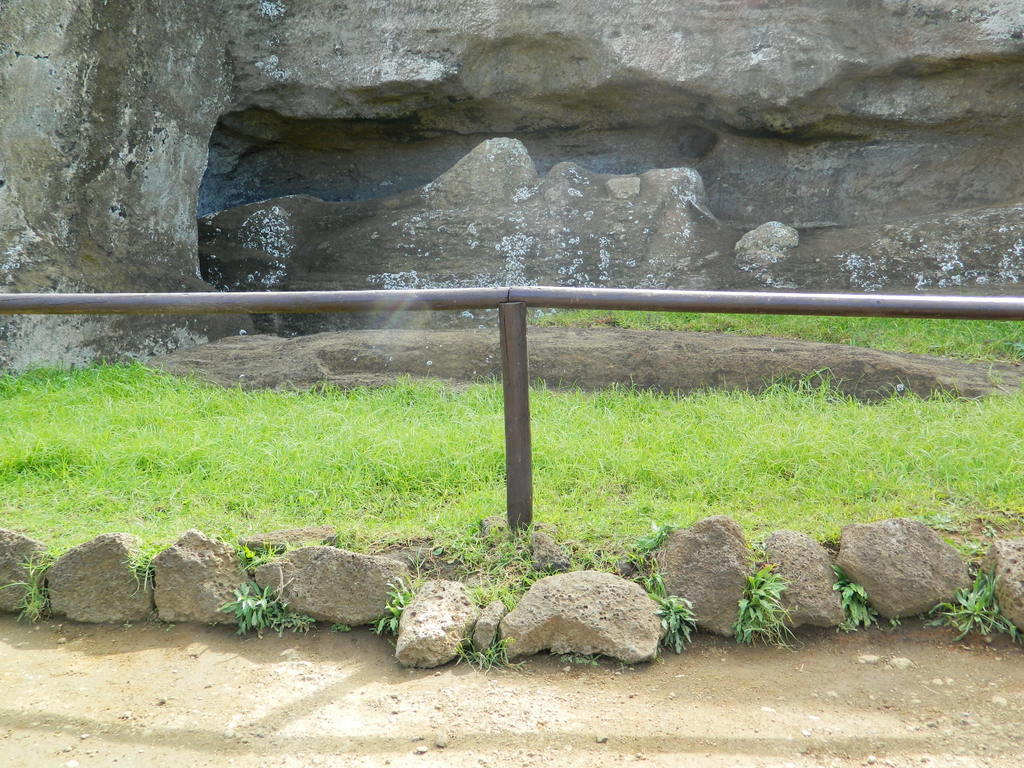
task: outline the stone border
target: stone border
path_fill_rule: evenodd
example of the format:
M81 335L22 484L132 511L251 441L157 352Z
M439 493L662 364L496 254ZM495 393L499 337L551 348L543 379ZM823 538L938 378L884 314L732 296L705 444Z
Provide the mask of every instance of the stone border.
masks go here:
M780 530L767 537L757 558L736 521L723 515L704 519L684 529L664 530L658 546L646 557L632 558L634 580L602 571L566 571L569 559L548 526L531 534L533 564L551 574L536 581L510 612L500 601L479 609L462 582L444 579L426 581L412 594L408 551L385 555L363 555L336 547L332 530L322 526L271 532L233 545L190 530L147 563L140 555L138 539L128 534L103 534L64 553L44 569L27 565L46 550L42 543L0 528L0 586L0 612L17 612L34 580L37 595L47 593L53 615L94 623L123 623L154 617L161 621L230 624L235 620L222 609L244 585L253 583L296 615L342 628L370 625L397 628L397 659L407 667L435 667L466 655L486 663L502 663L538 653L604 655L629 664L653 660L666 640L667 616L674 611L694 628L729 638L737 631L738 606L759 578L782 578L777 610L788 632L801 626L838 627L849 620L841 604L835 567L870 596L870 610L891 621L927 613L971 585L968 567L955 549L924 523L906 517L844 527L836 557L806 534ZM1024 539L995 540L981 567L994 578L997 598L1003 618L1024 633ZM500 518L485 519L480 534L489 540L509 535ZM648 585L663 585L663 595L649 594L639 583L646 576Z

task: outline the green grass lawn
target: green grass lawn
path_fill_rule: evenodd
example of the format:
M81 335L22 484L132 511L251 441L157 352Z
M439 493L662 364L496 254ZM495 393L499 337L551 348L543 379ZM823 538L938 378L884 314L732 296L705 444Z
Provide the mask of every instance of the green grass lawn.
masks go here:
M60 551L102 532L131 531L152 546L168 544L189 526L224 537L297 525L329 523L339 530L343 544L368 552L397 541L427 536L450 548L466 547L481 517L504 513L503 448L500 386L479 384L457 392L438 385L403 383L374 391L254 392L222 389L132 366L100 366L71 372L47 370L0 378L0 526L27 532ZM913 515L951 531L1018 525L1024 511L1024 394L973 401L903 397L868 406L821 390L779 386L761 395L713 392L682 398L623 390L594 393L533 391L536 520L556 524L561 538L579 543L579 551L627 547L655 523L686 524L712 514L732 514L755 539L781 526L805 531L820 539L835 538L844 523Z
M1024 359L1024 323L997 321L902 319L681 313L573 311L546 315L536 321L539 325L578 326L609 325L640 330L676 330L732 333L756 336L773 336L877 348L885 350L949 356L971 360L1002 360L1015 362Z

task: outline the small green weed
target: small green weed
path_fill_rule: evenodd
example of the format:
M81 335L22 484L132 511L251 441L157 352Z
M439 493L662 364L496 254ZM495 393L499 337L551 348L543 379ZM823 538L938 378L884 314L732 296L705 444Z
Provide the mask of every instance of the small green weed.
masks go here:
M334 632L343 633L347 633L352 631L352 627L346 624L342 623L335 623L330 626L330 630Z
M645 554L652 552L662 546L668 537L678 526L666 524L659 525L652 522L650 532L638 538L635 547L636 551Z
M392 589L389 593L389 598L386 608L386 615L379 619L373 626L374 632L379 635L387 635L398 636L400 621L403 613L413 599L413 592L401 583L397 586L392 585Z
M652 593L652 597L658 605L657 613L665 633L661 641L662 647L670 648L677 654L681 653L691 641L692 634L696 629L696 622L690 601L676 596L660 596Z
M272 548L265 548L253 549L241 544L236 544L236 552L244 570L251 574L260 566L271 562L279 557L281 553Z
M477 651L473 649L471 641L467 640L459 646L457 663L465 662L484 671L496 668L516 668L521 667L522 663L514 663L509 660L508 649L512 642L511 638L503 638L482 651Z
M286 603L281 601L270 586L260 588L255 582L247 582L233 592L235 599L221 607L222 612L233 614L238 626L237 634L244 635L254 630L261 637L265 630L275 631L280 636L287 630L304 633L314 624L314 619L291 611Z
M860 585L852 581L839 566L833 565L833 570L836 576L836 580L833 589L839 592L845 619L838 627L844 631L855 631L861 627L868 628L873 624L877 624L878 618L878 613L871 605L866 590Z
M744 644L751 644L756 640L768 645L787 646L794 636L787 624L789 618L788 613L781 603L781 596L787 586L787 582L774 571L774 564L766 564L753 574L747 577L747 584L744 597L738 602L739 611L733 630L737 642Z
M656 601L668 598L663 576L659 571L653 568L648 568L646 572L642 572L637 581Z
M996 598L994 576L984 571L978 571L971 587L959 590L952 602L942 603L929 612L936 617L929 625L934 626L948 625L959 632L958 640L973 632L985 635L1000 632L1007 634L1015 641L1019 642L1022 638L1020 630L1001 613Z

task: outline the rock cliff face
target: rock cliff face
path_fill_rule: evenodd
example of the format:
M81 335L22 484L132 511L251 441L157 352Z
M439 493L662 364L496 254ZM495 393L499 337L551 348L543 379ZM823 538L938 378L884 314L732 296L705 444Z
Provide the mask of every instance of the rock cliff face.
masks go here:
M1024 248L1021 230L1024 174L1024 2L1020 0L694 0L548 0L533 2L502 0L125 0L0 0L0 290L201 290L195 217L280 197L264 210L336 211L357 245L367 228L354 218L408 205L406 195L434 182L484 141L502 136L521 141L541 177L533 185L554 189L571 169L605 186L611 177L643 178L654 169L692 169L704 183L706 208L723 224L718 229L694 207L685 216L698 232L695 246L681 249L676 271L716 287L788 285L864 289L1011 287L1020 279ZM237 330L239 322L165 318L146 321L0 319L0 365L83 360L110 353L144 354ZM770 220L798 229L800 242L770 273L737 270L731 247L741 235ZM365 264L357 260L341 267L341 273L396 274L411 271L406 262ZM551 239L538 274L564 266ZM558 215L536 213L537 239L543 241ZM629 245L639 263L656 257L643 240ZM497 220L516 206L477 204ZM333 210L295 194L355 207ZM436 264L438 281L452 269Z

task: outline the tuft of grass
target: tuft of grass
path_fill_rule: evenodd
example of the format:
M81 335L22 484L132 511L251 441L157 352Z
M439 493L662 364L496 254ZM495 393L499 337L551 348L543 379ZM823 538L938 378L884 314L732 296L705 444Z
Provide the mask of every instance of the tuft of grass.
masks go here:
M869 627L878 622L878 612L871 606L868 594L862 586L852 581L839 566L833 564L833 570L836 576L836 580L833 589L839 592L845 619L838 628L847 632Z
M457 663L466 663L472 666L485 671L497 668L520 668L523 663L512 663L509 657L508 650L512 642L511 638L505 638L497 641L487 648L481 651L474 650L471 641L468 640L459 645Z
M739 602L737 619L733 626L734 635L737 642L743 644L752 644L756 641L775 646L786 647L795 637L788 626L788 613L781 603L781 597L787 586L787 582L775 571L775 564L766 564L747 578L747 583L744 596Z
M414 596L412 590L401 584L392 586L386 608L386 615L380 618L373 626L374 632L379 635L398 636L399 628L402 614L412 601Z
M153 563L153 559L160 552L160 547L151 544L143 546L137 554L130 560L129 564L132 569L136 581L138 586L138 591L151 590L154 586L154 581L155 569Z
M979 571L970 587L959 590L951 602L943 603L933 608L930 614L936 618L929 625L936 626L948 625L959 632L956 641L961 639L972 632L987 635L997 632L1008 634L1014 642L1022 641L1022 635L1015 625L1002 614L997 601L995 580L992 574L984 571Z
M1018 323L994 321L791 316L748 314L675 313L622 311L616 312L584 310L548 314L534 321L537 325L583 327L610 326L632 329L731 333L753 336L770 336L866 347L891 351L938 355L967 359L1016 362L1024 359L1024 328Z
M330 630L334 632L341 633L346 633L351 632L353 628L347 624L341 623L335 623L330 626Z
M18 606L19 620L26 620L33 623L49 616L50 612L50 599L46 579L46 574L50 567L56 559L56 555L52 553L46 553L32 557L28 562L22 564L28 573L27 581L15 582L0 586L0 589L13 588L20 588L24 591Z
M286 631L306 633L315 622L312 618L290 610L287 603L280 600L271 587L260 587L254 582L247 582L234 591L234 599L221 607L220 611L233 615L238 626L237 634L242 635L255 631L261 638L265 630L275 631L280 637Z
M656 595L651 595L658 605L657 614L660 619L664 634L661 641L661 646L672 650L679 655L691 641L692 635L696 628L696 622L690 601L680 597L672 596L665 597Z

